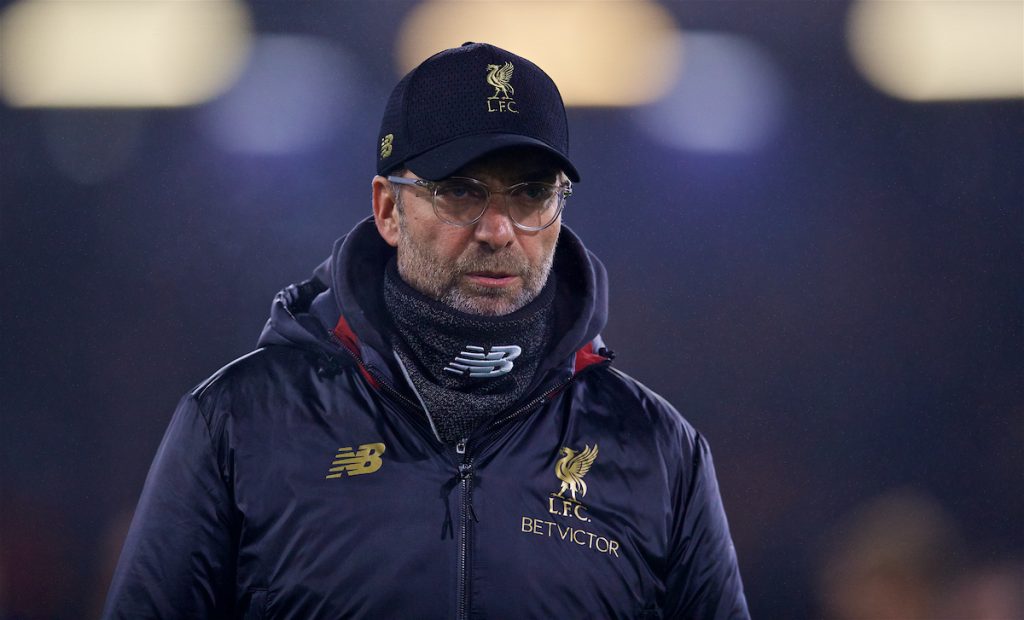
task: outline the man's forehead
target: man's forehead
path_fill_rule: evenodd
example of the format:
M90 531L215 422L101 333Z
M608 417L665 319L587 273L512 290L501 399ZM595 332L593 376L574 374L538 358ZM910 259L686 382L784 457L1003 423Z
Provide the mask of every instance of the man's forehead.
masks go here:
M488 177L501 180L552 179L562 172L558 160L549 154L539 149L527 148L511 148L494 152L472 161L452 175L476 178Z

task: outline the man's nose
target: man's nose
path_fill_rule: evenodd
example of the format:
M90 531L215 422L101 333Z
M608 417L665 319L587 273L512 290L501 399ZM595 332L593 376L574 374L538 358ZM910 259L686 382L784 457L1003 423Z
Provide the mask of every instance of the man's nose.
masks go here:
M516 233L515 227L508 214L505 202L505 197L501 195L492 195L484 212L480 219L475 225L475 238L479 241L488 245L493 251L511 245Z

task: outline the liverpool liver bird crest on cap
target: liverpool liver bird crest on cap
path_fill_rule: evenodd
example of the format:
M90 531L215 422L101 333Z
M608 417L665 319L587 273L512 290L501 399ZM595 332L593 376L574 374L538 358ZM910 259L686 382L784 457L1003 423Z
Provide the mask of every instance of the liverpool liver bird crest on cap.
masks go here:
M505 112L518 113L515 100L513 99L514 89L510 83L514 69L511 62L507 61L501 66L494 64L488 64L486 81L494 89L494 94L487 99L488 112Z
M564 499L564 491L570 491L573 500L575 501L578 492L580 497L585 497L587 490L587 486L583 479L596 459L598 452L598 447L596 443L592 449L588 445L579 453L567 447L562 448L563 457L557 461L555 469L556 476L562 481L561 487L556 496Z

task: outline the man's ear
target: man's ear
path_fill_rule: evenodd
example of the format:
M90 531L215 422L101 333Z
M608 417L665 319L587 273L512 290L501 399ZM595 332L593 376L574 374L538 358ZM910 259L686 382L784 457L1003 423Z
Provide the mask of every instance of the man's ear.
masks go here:
M391 192L391 185L385 177L378 175L373 178L372 185L372 191L373 211L375 223L381 237L392 247L397 247L399 236L399 227L398 218L400 217L396 204L397 197Z

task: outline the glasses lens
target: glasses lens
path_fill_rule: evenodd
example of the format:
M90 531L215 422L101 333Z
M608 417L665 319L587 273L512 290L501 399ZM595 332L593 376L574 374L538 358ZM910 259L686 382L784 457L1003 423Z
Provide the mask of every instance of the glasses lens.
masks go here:
M436 213L441 219L451 223L462 225L471 223L478 218L486 206L488 198L488 189L478 182L468 179L452 179L437 184L434 197L434 205Z
M513 220L522 227L535 230L543 228L550 224L558 215L563 198L560 187L546 183L530 182L516 186L508 193L508 201L509 213Z

